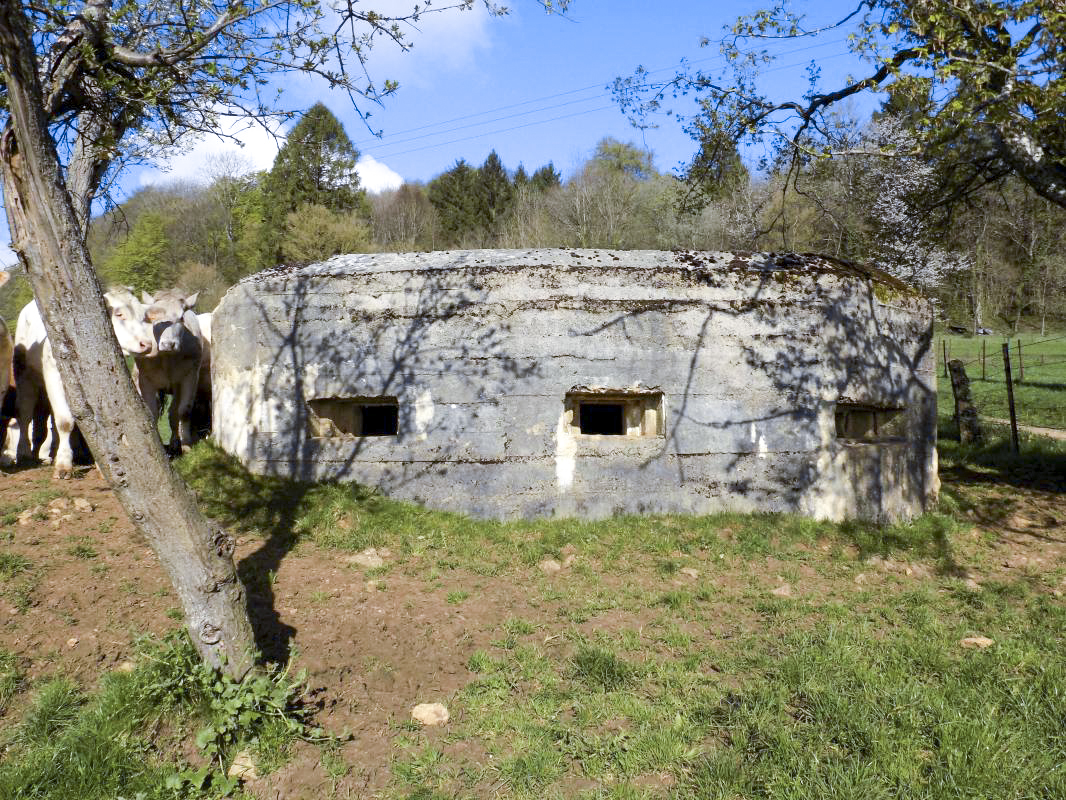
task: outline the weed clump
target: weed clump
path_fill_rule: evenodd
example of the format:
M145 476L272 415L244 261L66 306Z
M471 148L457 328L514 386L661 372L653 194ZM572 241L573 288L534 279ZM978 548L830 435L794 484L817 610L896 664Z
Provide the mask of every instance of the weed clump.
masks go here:
M255 672L238 682L203 665L183 630L167 637L162 644L141 644L138 667L130 673L114 672L105 676L99 691L89 696L66 678L47 682L40 690L15 732L0 768L0 797L102 800L118 797L169 798L216 798L235 792L238 780L226 777L225 770L240 747L252 747L261 761L277 761L270 752L287 748L295 738L320 739L323 732L310 727L299 702L303 683L282 670ZM198 727L195 739L203 760L199 765L168 763L166 752L153 742L150 730L165 718L179 735Z
M574 676L590 687L611 691L623 688L632 683L636 677L636 670L634 666L614 654L611 650L593 645L580 644L572 659Z

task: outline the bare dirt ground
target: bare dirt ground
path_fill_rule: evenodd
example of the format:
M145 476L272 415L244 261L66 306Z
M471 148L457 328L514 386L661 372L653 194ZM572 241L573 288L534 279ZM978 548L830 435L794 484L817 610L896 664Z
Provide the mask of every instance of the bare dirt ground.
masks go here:
M382 789L389 779L390 741L417 702L446 701L472 679L467 667L472 654L498 638L502 621L515 616L558 628L559 609L530 587L544 578L534 567L519 567L503 577L489 578L458 569L430 577L431 566L410 558L376 583L346 561L346 556L304 542L284 553L254 536L240 539L236 557L250 589L252 614L262 649L276 659L293 653L297 667L307 669L312 700L319 706L316 722L331 732L350 731L353 737L340 752L352 769L341 779L325 774L319 748L301 744L282 769L247 786L259 798L367 796ZM92 686L102 673L132 658L137 636L157 637L181 624L176 599L156 561L95 470L82 470L72 482L53 484L47 467L0 474L0 508L35 503L6 529L14 534L0 549L30 560L35 578L17 598L11 589L0 594L0 645L21 657L30 680L64 673ZM945 475L945 482L984 502L970 514L974 530L952 542L953 557L964 572L979 581L1023 575L1066 565L1066 495L1057 490L995 486L977 471ZM751 562L715 573L724 590L722 604L733 603L728 586L751 587ZM614 611L584 623L591 627L633 626L641 620ZM454 604L446 601L450 591L477 588L478 603ZM933 580L926 569L881 577L896 580ZM0 722L0 728L19 718L25 692ZM775 586L775 563L770 556L764 566L766 587ZM645 576L625 576L625 581L664 581L650 568ZM745 624L733 610L727 625ZM811 583L820 579L813 572L800 577ZM978 558L970 542L983 542ZM603 575L606 586L621 576ZM446 728L428 736L446 736Z

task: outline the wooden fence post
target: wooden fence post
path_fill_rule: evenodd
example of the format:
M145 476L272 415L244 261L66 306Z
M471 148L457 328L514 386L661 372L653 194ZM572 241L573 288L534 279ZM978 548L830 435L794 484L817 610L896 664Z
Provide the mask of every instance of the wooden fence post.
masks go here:
M970 388L970 381L966 373L963 362L958 359L954 359L949 362L950 374L953 394L955 402L955 419L958 429L960 442L964 444L980 444L983 440L976 408L973 403Z
M1003 342L1002 349L1004 361L1005 377L1011 426L1011 433L1012 449L1013 453L1018 454L1020 450L1016 413L1012 384L1009 348L1009 342Z

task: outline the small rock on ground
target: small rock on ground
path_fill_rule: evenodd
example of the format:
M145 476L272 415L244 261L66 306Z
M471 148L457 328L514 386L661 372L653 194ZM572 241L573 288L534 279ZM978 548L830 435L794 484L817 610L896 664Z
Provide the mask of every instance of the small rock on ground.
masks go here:
M983 636L976 636L972 637L966 637L959 641L962 647L967 648L986 649L994 644L994 640Z
M770 591L772 595L780 597L791 597L793 593L792 587L788 582Z
M242 780L252 780L258 777L254 762L249 751L243 750L236 755L227 773L227 777Z
M556 560L550 558L542 561L538 564L539 569L544 573L548 575L560 572L562 568L562 564Z
M442 725L448 722L450 717L447 709L442 703L424 703L416 705L412 710L411 715L413 719L428 727Z
M685 576L694 580L699 578L700 572L694 568L688 567L679 569L679 573L684 576Z
M368 548L357 554L350 556L345 559L347 563L366 568L376 568L384 565L384 559L375 548Z

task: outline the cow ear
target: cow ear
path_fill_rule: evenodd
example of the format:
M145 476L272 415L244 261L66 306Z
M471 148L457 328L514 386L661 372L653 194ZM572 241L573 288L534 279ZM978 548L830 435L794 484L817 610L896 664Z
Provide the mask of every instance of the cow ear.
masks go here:
M199 292L195 292L184 299L183 304L186 309L192 309L195 305L198 298Z
M154 303L154 299L147 291L142 291L141 296L142 302L146 305L151 305Z

